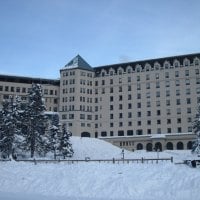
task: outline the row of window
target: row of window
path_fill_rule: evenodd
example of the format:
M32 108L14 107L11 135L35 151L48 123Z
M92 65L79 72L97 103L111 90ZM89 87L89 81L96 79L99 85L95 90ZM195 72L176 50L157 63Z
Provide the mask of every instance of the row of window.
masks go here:
M192 63L189 62L191 61L186 58L183 62L183 65L181 65L179 61L177 60L174 61L172 66L169 61L165 61L162 67L158 62L155 62L153 66L147 63L145 64L144 69L143 69L141 65L137 64L135 67L135 71L131 66L127 66L125 71L122 67L118 67L117 74L120 75L124 74L125 73L141 72L146 71L160 70L165 69L181 67L183 66L186 67L190 66ZM112 68L110 68L108 74L105 69L102 69L100 73L100 74L102 77L108 75L113 76L111 75L115 75L115 70ZM193 61L193 65L196 66L198 66L200 62L198 58L195 58ZM97 73L96 75L98 75Z
M63 77L68 76L75 76L75 72L76 74L75 70L68 70L70 71L65 70L67 71L63 71ZM80 74L82 76L92 77L91 78L93 77L93 74L88 72L86 73L85 71L81 71Z
M145 130L141 129L138 129L135 134L137 135L150 134L156 134L150 129ZM108 135L107 131L102 131L101 133L101 137L114 136L113 133L113 131L110 131L110 135ZM126 133L127 136L132 136L134 135L134 131L132 130L127 130ZM123 130L119 130L117 133L118 136L125 136L125 131ZM182 127L177 127L176 131L175 129L174 132L181 133L182 131ZM167 133L172 133L172 128L170 127L168 128L167 129ZM157 128L157 132L155 133L160 134L161 134L161 130L162 132L161 128ZM190 125L188 128L188 132L192 132L192 128ZM94 133L97 135L98 135L98 132Z
M11 92L23 93L27 93L30 92L31 88L29 88L21 87L23 88L11 86L0 86L0 91ZM44 95L57 95L57 90L52 90L44 89L43 91Z
M160 74L158 72L157 74L156 72L155 77L152 78L152 80L158 79L160 78ZM180 77L180 73L179 71L175 71L175 75L173 75L177 78ZM169 72L165 72L165 78L168 79L170 78L170 74ZM189 70L185 70L185 76L188 77L190 73L190 71ZM128 76L127 78L127 82L130 83L132 81L132 77ZM101 80L101 86L106 85L106 80ZM199 69L195 69L195 75L199 75L200 71L199 73L200 70ZM146 80L149 81L150 79L150 74L147 74L146 76ZM137 81L141 81L141 76L138 75L136 78ZM114 83L113 79L110 79L109 82L110 85L113 85ZM97 79L95 82L95 86L99 86L99 82ZM123 78L119 77L119 81L117 82L122 83L122 79ZM198 77L197 78L198 80Z

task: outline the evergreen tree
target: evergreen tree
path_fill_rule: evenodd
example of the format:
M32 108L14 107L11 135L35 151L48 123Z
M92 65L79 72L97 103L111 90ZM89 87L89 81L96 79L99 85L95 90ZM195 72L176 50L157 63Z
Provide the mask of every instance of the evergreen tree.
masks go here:
M67 129L66 128L66 124L63 124L62 127L62 134L60 140L60 149L59 149L64 158L67 157L72 157L74 152L72 146L71 141L70 143L70 138L72 135L72 133Z
M44 113L45 109L46 110L42 96L42 92L41 85L39 84L33 84L28 96L28 104L23 114L24 127L22 127L25 139L25 149L31 152L31 158L34 157L35 153L36 153L41 156L46 154L48 150L47 149L46 145L47 139L45 135L45 131L47 122L47 119Z
M13 101L13 97L9 99L11 100L6 100L4 101L2 106L3 106L2 110L0 112L0 150L4 157L10 157L10 155L14 152L15 148L15 142L17 142L17 137L16 137L19 132L18 126L19 122L19 111L16 105Z
M193 144L192 151L192 153L200 154L200 103L198 106L196 115L193 122L193 132L197 135L197 139L196 140Z

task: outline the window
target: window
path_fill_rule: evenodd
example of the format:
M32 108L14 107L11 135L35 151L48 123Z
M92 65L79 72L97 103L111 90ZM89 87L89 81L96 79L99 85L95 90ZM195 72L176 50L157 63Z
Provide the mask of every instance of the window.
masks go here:
M175 77L179 77L179 71L175 71Z
M182 132L182 128L180 127L178 127L177 130L178 133L181 133Z
M137 124L139 126L141 126L141 121L138 121Z
M148 73L146 76L146 80L150 80L150 75Z
M113 82L113 79L110 79L110 83L112 86Z
M157 120L157 124L161 124L161 120Z
M110 105L110 110L113 110L113 105Z
M167 128L167 133L171 133L171 128Z
M118 136L124 136L124 132L125 131L122 130L118 131Z
M170 106L170 100L166 100L166 106Z
M132 118L132 113L130 112L128 112L128 118Z
M137 108L141 108L141 103L137 103Z
M192 118L190 117L188 117L187 120L188 123L191 123L192 122Z
M156 73L155 75L156 79L159 79L159 73Z
M160 82L157 81L156 84L156 88L160 88Z
M127 130L127 135L129 136L133 135L133 130Z
M167 124L171 124L171 119L167 119Z
M170 109L167 109L166 112L167 115L170 115L171 113Z
M122 101L123 99L122 95L119 95L119 101Z
M187 113L190 114L191 112L191 108L187 108Z
M137 112L137 117L141 117L141 112Z
M157 110L157 116L161 115L161 111L159 110Z
M177 108L177 114L181 114L181 108Z
M147 111L147 116L151 116L151 111Z
M146 98L150 98L150 92L147 92L146 94Z
M119 104L119 110L122 110L123 109L123 105L121 104Z
M187 104L191 104L191 99L189 98L186 99Z
M139 92L137 95L137 99L141 99L141 94Z
M130 102L128 105L128 109L132 109L132 104Z
M156 106L159 107L160 105L160 101L156 101Z
M137 90L140 90L141 88L141 87L140 83L137 83Z
M127 81L130 83L131 81L131 76L130 78L129 76Z
M20 87L17 87L16 89L17 90L15 91L20 93Z
M137 131L136 129L136 134L138 135L142 135L143 134L143 130L142 129L138 129Z
M167 89L166 94L167 97L170 96L170 91L168 90Z
M196 88L196 93L199 94L200 94L200 88Z
M180 105L181 103L180 99L176 99L176 105Z
M180 96L180 90L176 90L176 96Z
M110 119L113 119L113 116L115 115L111 114L110 115Z
M170 82L168 81L166 81L165 84L166 87L170 87Z
M106 137L107 136L107 132L106 131L102 131L101 134L102 137Z
M151 129L147 129L147 134L151 134Z
M185 83L186 85L190 85L190 79L185 79Z
M199 75L199 69L195 69L195 74L198 75Z
M185 76L189 76L189 70L185 70Z
M147 125L151 125L151 120L147 120Z
M128 100L131 100L132 99L132 95L130 94L128 94Z
M0 91L3 91L3 86L0 86Z
M147 107L151 107L151 102L149 101L147 101Z
M146 89L150 89L150 83L146 83Z
M169 72L165 72L165 78L169 78Z
M119 92L122 92L122 86L119 86Z
M175 83L176 86L180 86L180 80L176 80Z
M200 78L196 78L196 84L200 84Z
M131 91L131 85L128 85L128 91Z
M177 118L177 123L180 124L181 122L181 118Z
M113 87L110 88L110 93L113 93Z
M140 81L140 76L137 76L137 81Z
M160 97L160 91L156 91L156 97Z
M190 95L191 91L190 93L190 88L187 88L186 91L186 95Z
M113 96L110 96L110 102L114 101L113 100Z

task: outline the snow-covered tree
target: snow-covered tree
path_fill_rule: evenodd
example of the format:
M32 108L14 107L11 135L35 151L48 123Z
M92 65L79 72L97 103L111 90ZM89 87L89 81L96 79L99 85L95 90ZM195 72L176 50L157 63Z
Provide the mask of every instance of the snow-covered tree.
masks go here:
M16 145L17 139L17 135L19 132L19 111L16 103L13 102L14 97L12 97L8 100L6 100L3 102L2 109L0 112L0 148L1 154L5 157L9 157L14 151Z
M197 135L197 139L196 140L193 144L192 151L192 153L200 154L200 103L198 106L196 115L193 122L193 132Z
M66 128L66 124L63 124L62 126L62 130L60 142L60 146L59 148L60 152L63 156L64 158L67 157L72 157L74 152L72 146L71 141L70 143L70 138L72 135L72 133L67 129Z
M22 128L25 139L24 143L25 147L25 150L30 151L31 155L33 158L36 152L39 155L44 156L47 151L49 151L45 148L47 148L46 144L47 140L45 133L46 125L47 123L47 119L44 113L46 109L42 95L42 89L40 84L33 84L28 96L28 104L24 112L23 113L23 124L24 124Z

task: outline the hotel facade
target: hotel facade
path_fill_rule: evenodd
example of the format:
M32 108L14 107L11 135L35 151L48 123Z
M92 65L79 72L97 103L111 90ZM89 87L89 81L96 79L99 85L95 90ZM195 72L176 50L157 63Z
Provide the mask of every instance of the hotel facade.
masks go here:
M177 149L191 149L192 143L196 137L192 132L192 122L196 113L197 107L200 102L200 53L194 54L183 55L116 64L97 67L91 67L79 54L60 70L60 80L0 75L0 102L4 99L12 98L16 95L21 96L21 99L25 101L27 97L28 91L32 83L42 83L43 91L47 109L49 111L59 112L61 122L67 124L74 136L91 137L101 138L115 145L132 151L144 149L150 151L154 150Z

